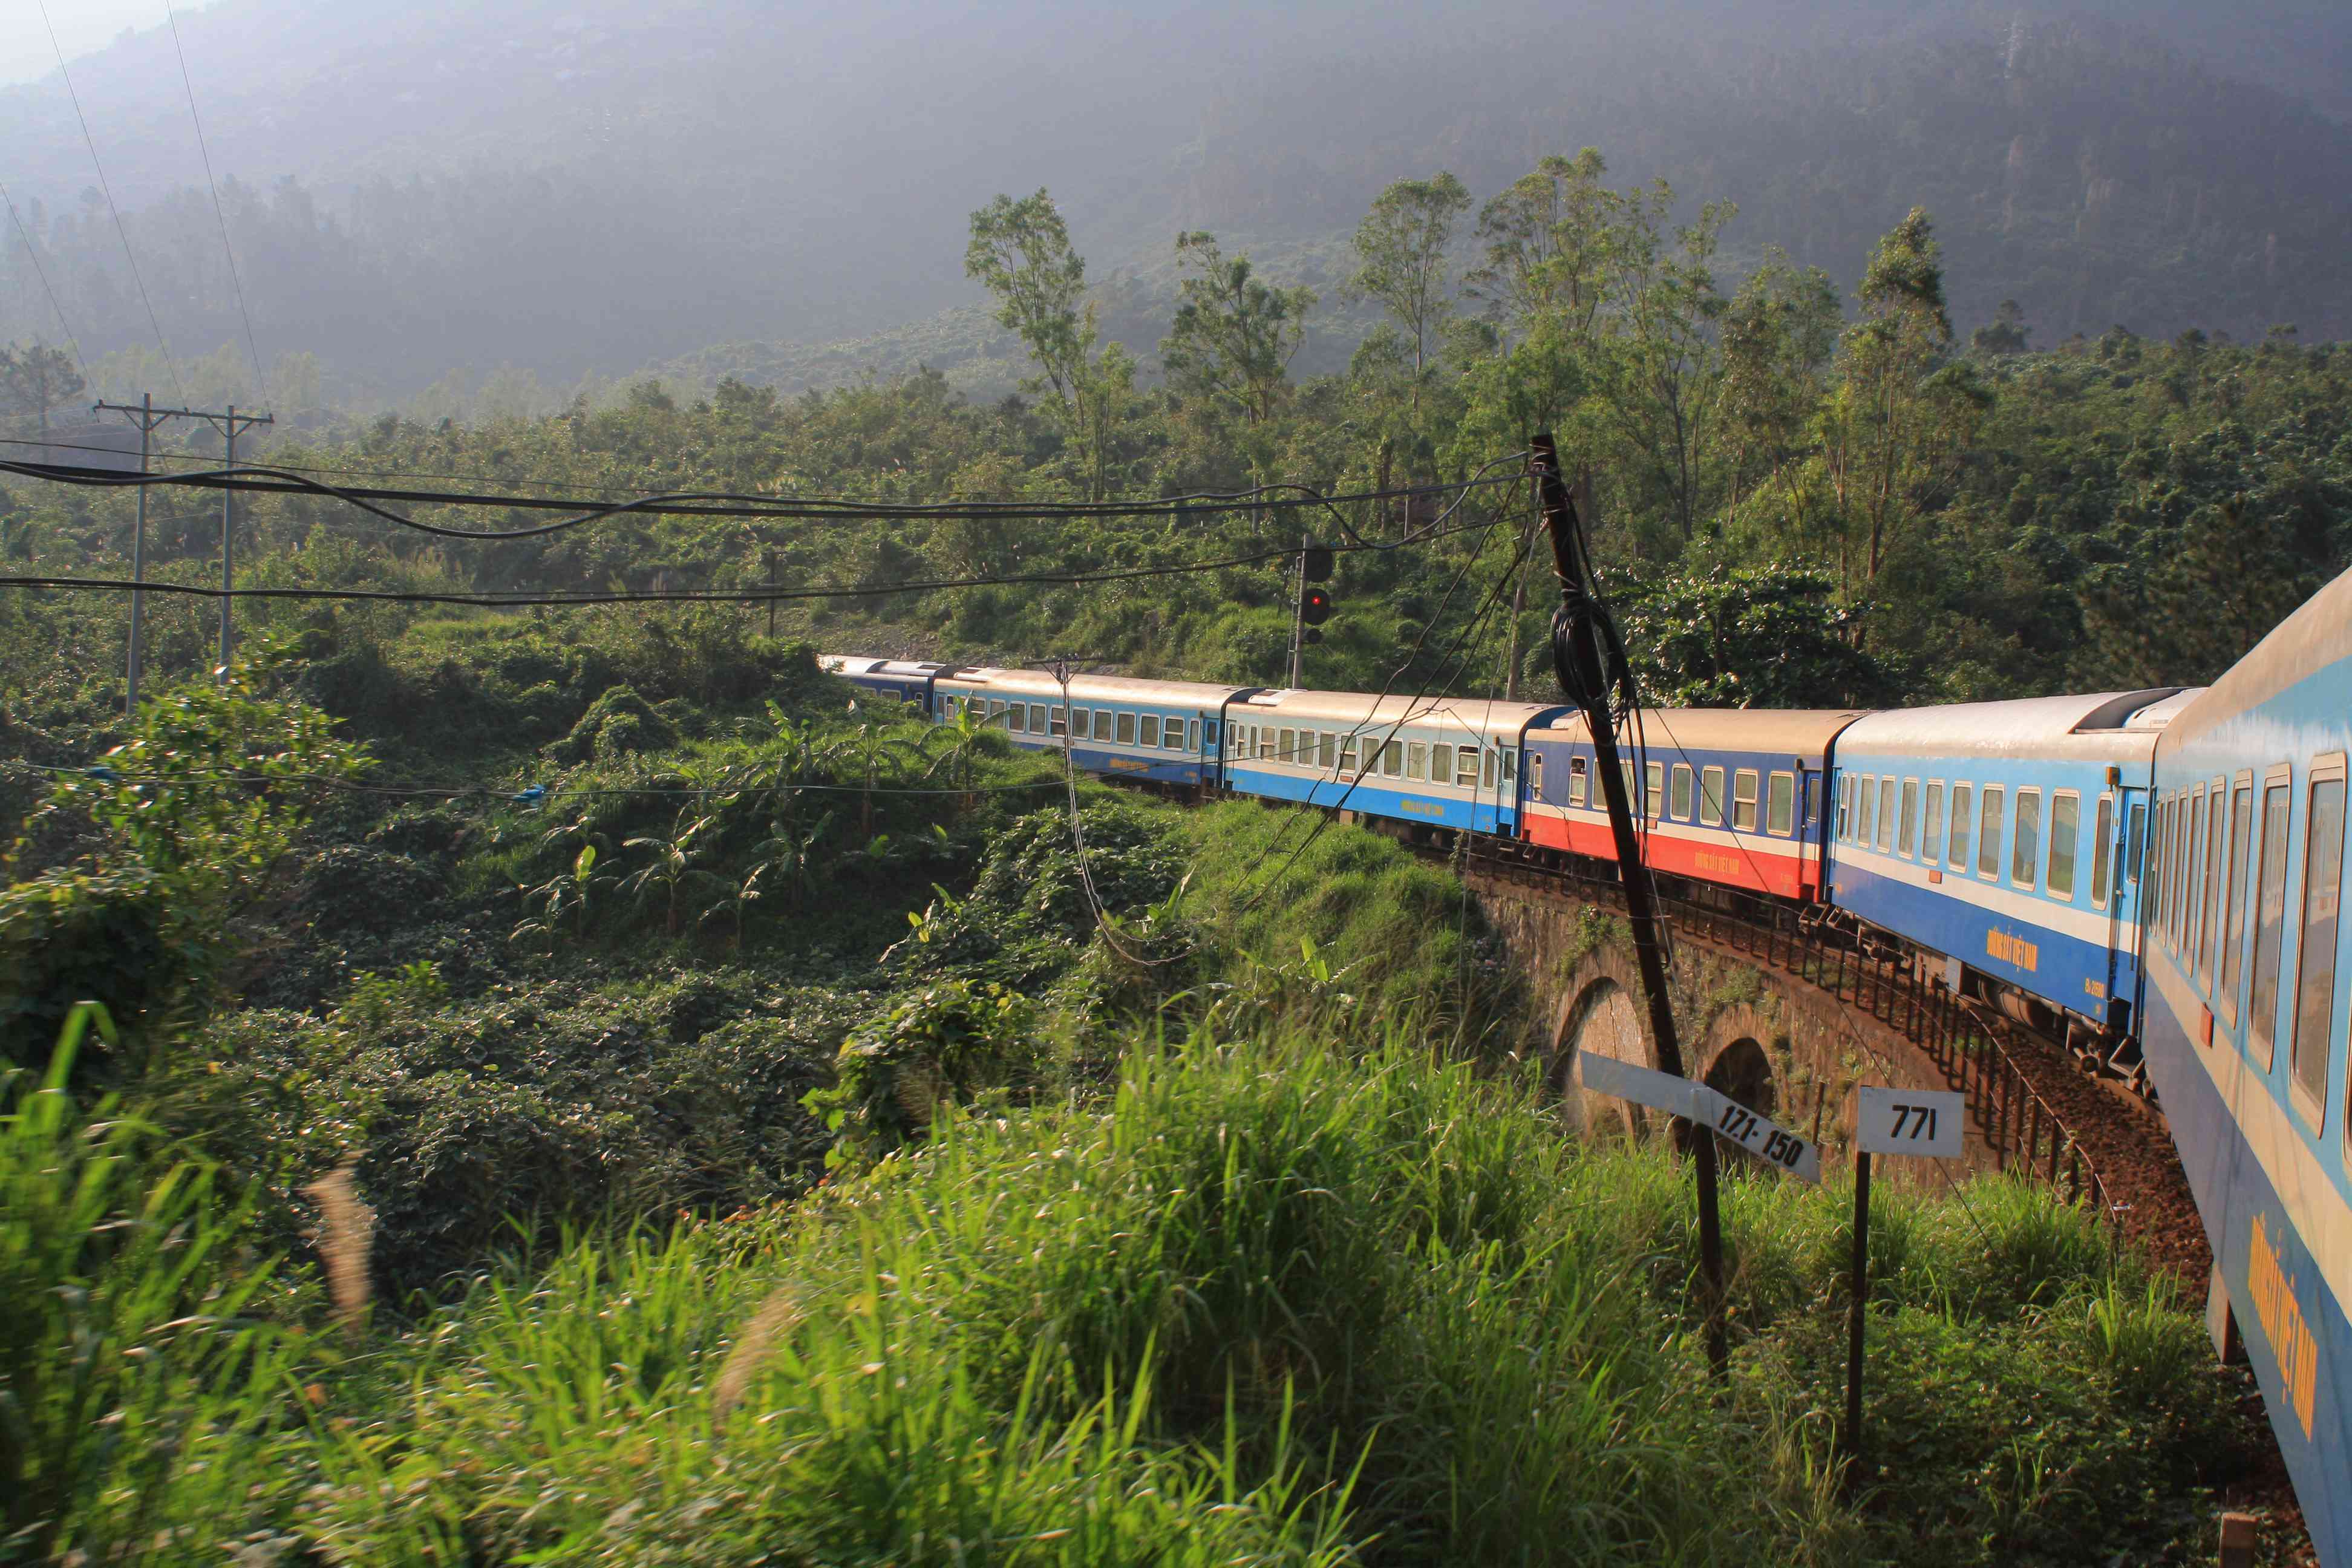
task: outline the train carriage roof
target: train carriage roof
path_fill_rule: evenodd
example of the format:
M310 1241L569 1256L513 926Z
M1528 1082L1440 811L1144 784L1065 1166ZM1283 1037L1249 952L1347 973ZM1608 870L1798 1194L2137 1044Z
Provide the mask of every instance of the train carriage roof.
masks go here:
M1066 691L1073 702L1118 703L1181 708L1190 710L1213 711L1229 699L1252 689L1197 682L1168 681L1108 675L1076 674L1070 677ZM940 678L940 689L996 696L1059 700L1066 689L1056 676L1045 670L991 667L962 669Z
M2181 689L2168 687L2131 691L2084 694L1886 710L1858 720L1838 738L1840 756L1898 753L1933 756L2065 760L2089 763L2145 761L2150 757L2162 722L2161 709Z
M1788 710L1696 709L1642 710L1642 739L1654 759L1668 752L1753 753L1771 756L1803 757L1818 765L1831 742L1866 713L1858 710ZM1590 743L1590 733L1581 711L1570 710L1551 721L1545 738Z
M1406 723L1465 731L1480 736L1517 738L1528 726L1563 710L1558 706L1475 698L1396 695L1284 689L1256 692L1234 709L1234 718L1258 723L1299 722L1385 727Z
M2247 655L2184 707L2168 732L2164 748L2168 753L2326 668L2352 659L2352 571L2332 582L2281 623Z

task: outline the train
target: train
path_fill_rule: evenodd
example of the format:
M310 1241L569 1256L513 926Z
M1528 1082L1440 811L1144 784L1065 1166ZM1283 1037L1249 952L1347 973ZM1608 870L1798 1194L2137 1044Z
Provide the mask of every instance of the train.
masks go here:
M1645 861L1660 878L1782 901L2002 1011L2160 1101L2211 1246L2210 1320L2249 1358L2323 1564L2352 1568L2352 928L2340 919L2352 728L2352 573L2319 593L2209 689L2174 687L1883 710L1643 710L1621 761ZM970 716L1024 748L1067 754L1077 769L1172 790L1347 811L1404 838L1441 844L1470 834L1500 853L1539 863L1613 862L1615 851L1585 717L1568 704L1293 689L826 655L821 666L866 693L903 702L931 723Z

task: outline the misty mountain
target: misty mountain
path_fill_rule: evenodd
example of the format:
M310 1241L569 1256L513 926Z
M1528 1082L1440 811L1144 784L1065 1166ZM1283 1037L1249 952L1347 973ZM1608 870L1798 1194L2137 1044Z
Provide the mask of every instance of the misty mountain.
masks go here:
M429 1L393 10L300 0L223 0L180 23L261 355L315 353L330 396L354 402L410 394L454 368L521 367L551 384L661 364L803 384L927 359L992 380L1012 365L961 272L966 215L998 192L1052 187L1107 292L1113 331L1147 353L1156 340L1176 231L1202 226L1336 301L1347 231L1387 181L1450 167L1483 197L1553 152L1600 146L1623 183L1666 177L1685 200L1736 200L1727 251L1738 265L1776 244L1850 280L1874 238L1916 203L1936 214L1963 329L2015 297L2044 344L2078 331L2261 332L2279 321L2329 338L2352 331L2352 138L2339 116L2350 26L2305 0L2270 0L2221 19L2178 0L2053 12L1864 1L1652 6L1640 15L1508 3L1370 19L1328 2L1264 11L1233 4L1108 11L1047 0L979 8L887 3L837 9L602 0ZM73 63L73 79L140 263L132 279L59 79L0 90L0 167L85 355L152 351L140 284L183 361L243 339L169 31L156 28ZM0 269L0 338L61 335L42 283L13 226ZM1317 364L1343 359L1350 321L1328 311L1308 353Z

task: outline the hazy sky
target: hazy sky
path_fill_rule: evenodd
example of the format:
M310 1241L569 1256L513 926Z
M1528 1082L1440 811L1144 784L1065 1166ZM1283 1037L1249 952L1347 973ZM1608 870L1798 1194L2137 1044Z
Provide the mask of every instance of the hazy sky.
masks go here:
M42 16L42 3L69 64L80 55L100 48L126 28L143 30L166 22L164 0L0 0L0 85L31 80L56 69L57 57ZM173 8L183 14L201 7L188 0L172 0Z

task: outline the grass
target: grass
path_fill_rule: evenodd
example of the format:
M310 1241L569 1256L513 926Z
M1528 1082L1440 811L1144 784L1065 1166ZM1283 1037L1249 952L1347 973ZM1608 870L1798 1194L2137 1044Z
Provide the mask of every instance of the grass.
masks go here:
M2200 1352L2197 1323L2086 1223L2021 1184L1978 1183L1958 1199L1889 1191L1878 1210L1870 1415L1877 1468L1856 1499L1842 1496L1833 1462L1847 1194L1759 1176L1729 1184L1726 1223L1735 1262L1733 1376L1708 1376L1691 1304L1692 1202L1685 1171L1663 1150L1569 1143L1532 1084L1431 1058L1402 1033L1344 1056L1298 1031L1258 1040L1138 1039L1108 1099L944 1119L930 1142L795 1203L716 1221L572 1234L550 1257L510 1260L425 1319L383 1321L359 1345L257 1331L226 1356L167 1334L108 1399L135 1413L148 1376L192 1445L143 1471L130 1450L87 1447L79 1418L51 1423L44 1463L83 1478L44 1543L173 1558L142 1543L254 1537L341 1563L1962 1563L2192 1560L2216 1486L2260 1449L2238 1406L2242 1381ZM195 1191L184 1166L117 1150L97 1206L58 1208L57 1148L111 1148L106 1132L28 1089L11 1107L6 1212L65 1215L92 1234ZM134 1246L106 1268L55 1247L10 1291L26 1301L69 1278L132 1344L190 1282L234 1305L256 1275ZM34 1335L36 1360L72 1341L55 1324Z

